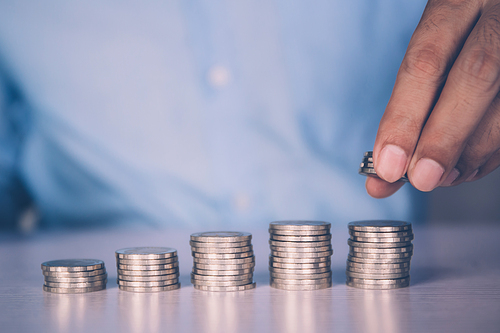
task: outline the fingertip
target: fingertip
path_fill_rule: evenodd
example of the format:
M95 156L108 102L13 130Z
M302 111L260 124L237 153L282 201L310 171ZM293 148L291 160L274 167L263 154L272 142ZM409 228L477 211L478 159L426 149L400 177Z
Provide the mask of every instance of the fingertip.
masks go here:
M389 183L381 179L374 177L367 177L365 185L368 194L373 198L380 199L388 197L392 195L400 189L404 185L404 181L398 181L394 183Z

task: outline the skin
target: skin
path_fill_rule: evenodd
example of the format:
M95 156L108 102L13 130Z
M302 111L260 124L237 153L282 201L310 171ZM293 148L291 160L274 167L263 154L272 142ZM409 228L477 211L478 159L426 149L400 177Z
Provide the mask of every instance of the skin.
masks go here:
M373 152L375 170L381 179L368 177L366 183L367 193L376 198L383 198L392 195L405 183L396 180L406 173L413 186L419 190L428 192L439 186L452 186L482 178L500 166L500 0L481 1L430 0L412 37L398 73L392 94L380 123Z

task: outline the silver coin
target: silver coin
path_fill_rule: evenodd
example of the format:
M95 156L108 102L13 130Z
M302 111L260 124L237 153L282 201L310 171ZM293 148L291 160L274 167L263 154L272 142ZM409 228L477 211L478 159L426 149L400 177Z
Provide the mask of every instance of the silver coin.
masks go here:
M270 239L273 240L291 242L312 242L327 241L331 239L331 234L318 236L286 236L282 235L270 234Z
M411 284L409 280L405 283L401 284L394 284L376 285L372 284L356 283L349 281L346 282L346 285L357 288L362 289L379 290L383 290L398 289L407 287Z
M349 255L348 256L348 260L353 262L369 264L388 264L405 263L409 263L411 259L411 257L396 259L398 258L366 258L356 257Z
M161 287L132 287L119 285L119 289L124 291L133 292L139 292L143 293L154 292L158 292L176 290L180 288L182 284L178 283L177 284Z
M378 238L383 238L388 237L393 238L408 237L413 236L413 234L412 230L397 232L364 232L352 230L349 230L349 235L357 237L362 237L371 238L369 237Z
M251 241L235 242L229 242L231 243L223 242L200 242L190 241L190 245L197 248L202 247L218 248L237 247L243 247L252 245Z
M311 242L287 242L281 241L269 240L269 244L270 246L283 247L296 247L294 248L301 247L311 248L327 246L331 245L331 241Z
M287 274L295 275L308 274L319 274L329 272L331 272L331 267L316 268L310 269L287 269L283 268L269 267L269 271L272 273Z
M193 266L192 272L196 274L203 275L221 276L228 275L241 275L246 274L253 273L254 269L252 268L248 269L232 270L201 270L194 267Z
M148 276L136 276L122 275L118 275L118 279L121 280L125 281L146 282L163 281L168 280L177 279L179 276L178 272L173 274L164 275Z
M329 229L317 230L296 230L274 229L268 229L269 233L273 234L274 235L278 235L299 236L313 236L326 235L330 235L330 231Z
M412 226L409 222L389 220L366 220L364 221L357 221L348 223L348 227L350 230L366 232L398 232L412 230Z
M278 284L280 283L271 282L270 285L272 288L285 290L294 291L306 291L323 289L330 288L333 284L330 282L322 284L302 285Z
M386 264L374 263L376 264L352 262L348 260L347 263L347 267L349 267L359 269L375 270L392 269L409 269L410 267L410 261L401 263Z
M42 272L44 276L49 277L53 277L58 278L56 277L65 278L71 278L88 277L100 275L106 273L106 268L101 268L103 269L99 269L91 271L69 272L48 271L44 271Z
M60 260L56 260L44 262L41 265L41 269L44 271L66 272L70 272L91 271L96 270L104 268L104 263L102 260L92 259L64 259Z
M175 279L159 281L133 281L117 280L118 285L122 286L133 287L141 287L145 288L154 287L163 287L176 284L179 282L179 278L175 278Z
M255 263L242 264L236 265L219 265L205 264L195 263L194 265L197 269L208 270L237 270L253 268L255 267Z
M296 280L305 279L317 279L328 278L332 276L332 272L331 271L329 272L322 273L316 274L284 274L271 272L270 275L272 278L283 279L292 279Z
M311 269L316 268L331 267L331 262L316 263L308 264L291 264L275 262L270 262L268 266L277 268L298 269Z
M373 259L396 259L409 258L411 257L413 253L412 252L400 253L381 254L367 253L358 252L354 252L350 250L349 253L350 256L357 257Z
M87 277L75 277L69 278L61 277L45 276L44 279L45 281L52 282L73 283L88 282L99 281L107 279L107 275L106 273L104 274Z
M243 291L253 289L256 287L256 283L254 281L253 283L241 286L230 286L224 287L212 286L194 285L194 288L200 290L205 291L224 292Z
M328 251L321 252L305 253L285 252L270 251L272 256L290 258L308 258L325 257L330 256L334 253L333 252L332 250Z
M380 269L371 269L359 268L350 266L346 266L346 271L359 273L368 274L372 274L376 275L383 274L392 274L409 273L410 269L409 267L403 268Z
M350 247L350 251L355 252L383 254L396 253L401 253L412 252L413 250L413 245L411 245L406 247L390 248L376 248L356 247L352 246Z
M296 279L298 280L292 279L283 279L275 278L271 277L270 282L273 283L279 284L300 285L322 285L327 283L331 283L331 277L327 278L315 279Z
M331 251L332 249L331 245L327 246L314 248L304 247L282 247L270 246L271 251L282 252L290 252L301 253L320 252Z
M243 280L252 279L253 277L253 273L238 275L217 276L203 275L202 275L191 273L191 279L197 280L214 281L224 281Z
M286 258L269 256L269 260L275 262L287 263L292 264L296 264L315 263L328 262L332 261L330 256L325 257L313 258Z
M118 269L117 271L119 275L138 276L150 276L167 275L171 274L178 273L178 268L171 268L173 269L161 270L151 270L147 271L137 270L128 270Z
M241 242L250 241L252 237L251 233L243 232L219 231L215 231L213 232L205 232L195 233L190 236L190 241L201 242L229 242L227 243L236 242Z
M382 279L393 279L404 278L409 276L409 271L402 273L384 274L364 273L346 271L346 276L354 278L369 279L375 279L373 280Z
M405 242L381 242L377 243L363 242L352 241L351 239L348 239L348 245L351 246L361 247L374 248L386 248L405 247L413 244L411 241Z
M309 221L293 220L288 221L274 221L269 224L269 228L273 230L329 230L331 227L331 223L327 222L319 221Z
M379 178L374 168L372 167L368 167L363 163L361 163L358 173L361 175ZM406 174L402 176L398 181L409 182L409 181Z
M410 279L409 277L394 279L374 279L360 278L348 277L347 276L346 281L354 283L363 284L372 284L376 285L393 284L403 284L407 283Z
M223 254L242 253L252 251L253 251L253 247L251 246L247 246L245 247L237 247L219 248L203 247L197 248L193 247L192 246L191 251L198 253L212 253Z
M221 287L236 286L240 286L249 284L253 282L253 278L249 278L251 279L241 280L220 281L201 280L191 279L191 283L195 285L202 286L217 286Z
M97 287L81 288L63 288L51 287L43 285L43 290L47 292L65 294L73 294L82 293L93 292L102 290L106 289L106 285L96 286Z
M89 288L102 286L107 284L107 279L103 280L95 281L91 282L71 283L53 282L45 281L44 284L45 286L55 288Z
M172 257L177 256L177 250L172 248L164 247L132 247L130 248L126 248L120 249L115 252L115 256L121 259L137 259L141 260L152 259L163 259Z
M152 265L156 265L173 263L178 261L178 257L174 255L174 257L162 259L148 259L144 260L134 259L124 259L116 258L116 260L117 264L128 265L146 265L144 266Z
M196 264L198 263L203 264L226 265L227 264L231 265L235 265L253 263L255 262L255 258L256 257L253 256L244 258L236 259L211 259L199 258L193 257L193 263Z
M217 260L224 259L237 259L251 257L255 254L252 250L247 252L237 253L226 254L210 253L202 253L192 252L192 256L197 258L214 259L219 259Z
M142 271L157 270L165 270L174 268L178 267L178 262L175 262L170 264L154 265L123 265L119 264L117 265L118 269L123 270L138 270Z
M358 242L379 243L394 243L409 242L413 240L415 238L412 236L406 237L392 238L388 237L378 238L369 237L371 238L363 237L361 237L351 236L350 240Z

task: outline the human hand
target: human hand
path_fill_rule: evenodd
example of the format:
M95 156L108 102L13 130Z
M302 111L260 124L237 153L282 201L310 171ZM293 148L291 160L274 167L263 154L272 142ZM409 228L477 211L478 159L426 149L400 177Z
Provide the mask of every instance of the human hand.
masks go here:
M452 186L482 178L500 165L500 0L461 1L457 0L429 0L421 19L412 37L397 76L395 85L385 112L380 123L373 152L375 170L380 178L367 177L366 190L372 197L381 198L389 196L396 192L404 183L398 180L406 173L413 186L422 191L430 191L439 186Z

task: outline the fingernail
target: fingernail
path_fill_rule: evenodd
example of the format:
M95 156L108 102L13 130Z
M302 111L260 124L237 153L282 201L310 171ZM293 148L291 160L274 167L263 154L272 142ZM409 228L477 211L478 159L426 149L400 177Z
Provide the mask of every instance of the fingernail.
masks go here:
M439 164L435 161L427 158L421 158L417 163L411 175L411 179L414 186L418 189L422 191L430 191L434 189L438 185L441 178L444 172L444 168Z
M397 146L393 145L386 145L382 150L379 155L377 161L376 169L377 175L388 182L392 183L400 179L403 175L407 160L407 157L403 149Z
M478 171L478 169L476 169L466 180L466 182L468 182L472 181L475 176L477 175Z
M459 177L460 173L458 170L459 169L454 168L449 174L441 185L442 186L451 186L452 183Z

